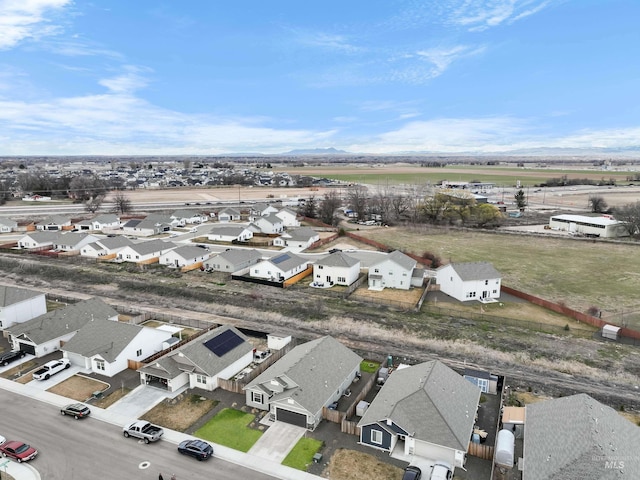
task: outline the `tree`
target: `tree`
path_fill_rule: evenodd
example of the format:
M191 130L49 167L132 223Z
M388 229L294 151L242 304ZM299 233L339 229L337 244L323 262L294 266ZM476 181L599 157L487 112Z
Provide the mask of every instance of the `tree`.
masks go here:
M85 202L85 210L90 213L94 213L98 211L100 208L104 200L105 195L99 195L90 199Z
M85 202L97 196L104 195L106 191L106 186L104 181L94 174L95 175L79 175L72 178L69 183L69 196L75 200L81 202Z
M324 197L320 203L318 210L318 217L323 223L331 225L337 225L338 219L336 216L336 212L341 203L340 195L334 190L332 190L324 195Z
M614 212L616 219L623 222L626 230L630 236L634 236L640 233L640 202L634 202L636 203L627 204L616 208Z
M472 209L471 214L472 219L475 223L476 226L481 227L496 226L500 224L503 218L502 214L496 206L486 203L476 204Z
M112 210L115 213L119 214L123 214L128 213L132 211L132 205L130 199L123 193L119 192L114 195L113 200L114 206Z
M307 199L302 208L301 212L305 217L310 218L316 218L318 208L317 201L314 195Z
M367 187L360 185L356 185L349 189L348 196L348 200L349 206L356 214L358 220L366 220L368 201L368 191Z
M519 210L522 212L524 211L526 206L527 206L527 202L524 190L523 189L519 189L515 194L514 196L516 204Z
M593 213L603 213L608 210L608 206L603 196L595 195L591 195L588 199L589 204Z

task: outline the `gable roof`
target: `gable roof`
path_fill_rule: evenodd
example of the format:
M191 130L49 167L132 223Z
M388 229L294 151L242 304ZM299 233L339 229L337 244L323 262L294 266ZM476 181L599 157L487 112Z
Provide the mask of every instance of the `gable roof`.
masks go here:
M200 211L184 209L180 209L175 211L170 215L173 218L181 219L188 218L196 217L201 215Z
M94 242L103 247L109 250L126 247L134 244L131 240L125 236L117 235L119 236L102 238Z
M632 477L640 471L640 429L635 425L624 418L611 408L602 404L586 394L578 394L572 396L539 402L526 406L526 418L524 438L524 463L523 480L549 480L562 479L599 480L619 479ZM617 464L619 468L606 468L607 461Z
M230 249L224 252L223 252L216 256L232 264L243 262L247 260L254 260L261 259L262 255L257 250L253 249Z
M450 264L461 280L466 281L484 280L489 279L501 278L501 274L495 269L491 263L485 262L471 262L467 263L454 263Z
M249 228L245 225L234 225L216 224L214 225L210 225L206 230L202 229L200 231L201 235L203 233L213 235L238 236Z
M115 223L120 221L119 217L117 215L113 214L100 214L90 220L91 222L104 223Z
M35 231L26 234L25 237L28 237L39 243L55 242L60 234L58 231Z
M291 397L310 412L315 413L319 411L325 403L340 387L348 376L361 362L362 358L331 336L326 336L297 346L248 384L245 389L266 384L273 379L287 378L295 383L283 392L272 397L272 401Z
M218 217L222 214L224 214L232 216L240 216L241 212L238 210L234 208L230 207L226 207L218 212Z
M293 240L302 241L307 241L319 235L316 231L311 228L307 227L300 227L286 232L286 236Z
M170 242L166 242L160 239L156 239L149 241L145 241L135 244L129 246L137 253L141 255L146 255L151 253L160 252L166 253L166 251L170 250L176 247L175 243Z
M186 260L194 259L198 257L206 256L210 253L204 249L194 245L186 245L175 248L172 252Z
M383 263L389 260L406 270L411 270L417 265L417 261L403 253L398 250L396 250L388 254L385 258L384 258L372 265L373 266Z
M145 327L137 325L111 320L93 318L84 324L80 329L62 348L62 350L87 357L91 357L98 355L111 364L118 356Z
M204 373L209 376L214 376L253 350L253 345L248 341L247 337L234 327L224 325L198 337L139 370L151 373L152 369L166 371L173 378L183 371ZM243 341L220 357L204 344L221 336L227 331L231 331Z
M173 219L169 215L157 214L150 214L138 223L137 228L147 228L154 229L158 226L165 225L170 225Z
M0 286L0 307L6 307L34 298L35 298L45 294L42 292L9 286Z
M56 239L54 243L57 245L74 246L88 238L96 239L97 237L93 235L87 233L79 232L67 232L69 233L60 234Z
M117 317L118 312L99 298L91 298L46 313L27 321L15 325L8 329L11 335L17 337L23 335L36 344L40 344L78 330L92 319L107 319Z
M68 217L61 215L52 215L42 219L42 220L36 223L38 225L60 225L70 223L71 219Z
M289 252L285 252L274 256L269 259L265 261L270 263L280 270L285 272L290 270L309 261Z
M346 267L350 268L360 263L360 261L342 252L335 252L317 261L317 265L320 265L332 267Z
M384 421L390 419L405 431L411 432L416 439L452 448L466 452L473 428L481 390L441 362L434 360L395 371L390 375L358 424L360 426Z

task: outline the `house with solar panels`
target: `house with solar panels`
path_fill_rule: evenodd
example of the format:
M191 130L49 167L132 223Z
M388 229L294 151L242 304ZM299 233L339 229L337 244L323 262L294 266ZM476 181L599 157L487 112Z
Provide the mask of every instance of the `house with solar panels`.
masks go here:
M251 266L249 273L251 277L264 279L269 281L282 282L306 270L309 264L309 260L300 257L292 253L285 252Z
M501 283L501 275L489 262L471 262L467 263L453 263L439 267L436 271L436 282L440 287L440 291L462 302L476 300L483 302L489 302L494 301L500 297Z
M166 389L172 393L186 386L211 391L217 388L219 379L229 380L253 362L253 345L249 342L247 337L234 327L230 326L221 326L198 337L139 369L141 383Z

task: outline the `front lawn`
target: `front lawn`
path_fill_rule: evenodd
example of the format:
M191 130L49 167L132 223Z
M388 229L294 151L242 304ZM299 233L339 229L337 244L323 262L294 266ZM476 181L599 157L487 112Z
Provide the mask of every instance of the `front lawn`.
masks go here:
M238 450L246 453L255 443L261 436L263 432L249 428L248 425L255 420L255 416L235 409L225 408L202 427L195 432L195 436L199 437L206 440Z
M140 419L149 421L150 423L157 424L170 429L184 432L199 419L217 405L217 401L205 398L198 395L193 394L183 398L182 400L175 404L164 402L159 403L155 407L144 414Z
M323 444L323 442L312 438L301 438L283 461L282 464L299 470L306 471L307 467L312 463L314 455L319 451Z

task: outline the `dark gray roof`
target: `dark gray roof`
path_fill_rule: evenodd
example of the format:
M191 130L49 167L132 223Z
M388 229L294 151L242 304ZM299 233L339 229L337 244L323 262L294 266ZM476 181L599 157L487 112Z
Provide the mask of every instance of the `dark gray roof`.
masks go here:
M247 337L234 327L230 326L220 326L210 332L200 336L139 370L154 374L153 370L167 373L161 378L173 378L183 371L204 373L209 376L214 376L253 350L253 345L248 341ZM241 344L219 357L203 344L208 341L217 337L228 330L232 330L237 335L244 340Z
M117 318L118 312L99 298L92 298L54 310L22 323L17 324L8 329L11 335L18 337L22 335L36 344L40 344L78 330L92 319L102 319Z
M501 278L501 274L493 267L491 263L485 262L472 262L470 263L454 263L450 264L461 280L466 281L484 280Z
M309 261L291 253L286 252L275 256L265 261L270 263L280 270L285 272L290 270Z
M382 259L371 266L382 263L388 260L392 261L406 270L410 270L416 267L417 261L403 253L398 250L395 250Z
M359 426L371 424L390 419L407 432L411 432L416 439L463 451L467 450L473 428L481 390L441 362L434 360L394 371L388 378L358 424Z
M325 403L340 387L348 376L363 359L331 336L326 336L295 347L283 357L247 385L245 389L267 385L273 379L279 379L285 377L295 383L282 393L272 396L272 401L282 398L292 398L310 412L315 413L319 411Z
M42 292L9 286L0 286L0 307L7 307L45 294Z
M88 357L98 355L108 362L113 362L118 356L145 327L138 325L120 322L116 320L109 320L93 318L84 324L79 330L62 348L62 350Z
M316 264L325 266L334 267L352 267L360 263L360 261L342 252L335 252L322 259L317 261Z
M570 396L526 405L526 414L524 444L524 463L523 480L605 480L638 478L640 470L640 429L611 408L602 404L585 394ZM610 467L617 464L617 468Z

